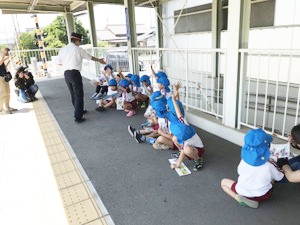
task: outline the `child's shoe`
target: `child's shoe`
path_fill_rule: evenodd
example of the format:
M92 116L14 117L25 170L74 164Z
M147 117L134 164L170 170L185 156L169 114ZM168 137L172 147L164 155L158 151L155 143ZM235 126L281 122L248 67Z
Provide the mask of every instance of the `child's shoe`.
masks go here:
M238 194L235 196L235 200L241 205L247 207L254 208L258 208L259 204L259 202L252 200L249 199L245 197Z
M194 165L193 170L195 171L199 171L204 165L204 161L203 157L198 158L200 159L193 161L195 162Z
M141 143L145 141L142 139L145 139L145 137L137 132L134 132L134 138L137 143Z
M129 124L128 126L128 131L132 138L133 136L134 138L134 134L136 131L136 129L132 128Z
M171 156L173 158L179 158L180 154L179 150L178 152L172 153Z
M142 109L146 108L147 106L145 102L143 102L141 106Z
M128 113L130 110L124 109L124 111Z
M134 111L132 110L130 110L127 115L127 117L131 117L135 115Z
M102 106L100 106L96 108L96 111L101 112L105 111L105 108Z
M98 92L97 94L96 92L90 96L90 99L93 100L95 100L93 99L97 96Z
M164 144L160 144L156 142L152 145L154 149L159 150L167 150L171 148L169 146Z

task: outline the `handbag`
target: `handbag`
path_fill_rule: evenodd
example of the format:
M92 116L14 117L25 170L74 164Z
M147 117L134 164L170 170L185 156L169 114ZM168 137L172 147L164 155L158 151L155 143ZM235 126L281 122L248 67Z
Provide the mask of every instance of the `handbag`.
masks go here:
M10 72L7 72L3 77L4 81L9 82L12 78L12 76Z

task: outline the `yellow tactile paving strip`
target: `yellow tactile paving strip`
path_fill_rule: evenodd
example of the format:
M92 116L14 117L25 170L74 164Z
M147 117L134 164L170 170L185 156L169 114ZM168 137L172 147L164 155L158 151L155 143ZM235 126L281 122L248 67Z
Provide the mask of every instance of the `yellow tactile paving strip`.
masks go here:
M111 218L98 195L82 168L73 151L62 132L46 103L40 93L38 93L39 100L33 103L33 107L37 118L40 129L47 151L53 171L62 200L68 220L70 225L112 225L114 224Z

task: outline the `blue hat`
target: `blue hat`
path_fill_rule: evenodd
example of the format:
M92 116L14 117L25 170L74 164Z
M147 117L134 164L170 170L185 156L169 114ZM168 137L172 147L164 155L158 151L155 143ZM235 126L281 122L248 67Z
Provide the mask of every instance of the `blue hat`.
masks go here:
M129 87L130 83L127 79L123 79L119 82L119 86L125 88Z
M117 86L117 82L116 79L111 79L109 82L109 86Z
M161 71L157 72L159 73L156 73L157 78L159 79L161 77L166 77L167 79L167 74L165 72Z
M157 101L163 102L164 106L165 105L167 104L167 100L165 96L159 91L156 91L152 93L151 98L151 104L152 106L152 102L159 102Z
M166 92L170 92L170 88L168 87L170 84L170 82L168 78L164 76L160 77L157 81L157 83L159 83L163 85L166 91Z
M168 98L167 103L167 105L169 109L168 115L168 119L171 123L174 122L178 121L178 117L177 117L175 108L173 102L172 98ZM179 106L182 116L184 117L185 114L184 109L182 103L178 100L176 100L178 106Z
M167 110L166 105L164 102L165 101L160 101L161 100L157 101L153 101L152 100L151 105L155 111L157 117L160 118L165 118L167 114Z
M138 87L140 87L140 77L137 75L132 75L131 79L130 77L131 82L135 83L133 84L136 85Z
M110 64L106 64L104 68L104 70L105 72L108 67L110 69L113 70L112 66Z
M270 156L270 153L269 146L272 141L272 136L263 131L261 128L257 129L251 130L245 135L244 140L245 144L242 148L241 154L241 158L248 164L254 166L258 166L262 165L266 162L267 162Z
M126 77L130 78L134 75L132 74L130 74L130 73L125 76Z
M177 138L177 142L180 144L182 144L187 140L194 136L196 133L194 129L191 125L188 125L184 123L178 121L170 124L170 130L173 135Z
M143 82L145 82L149 85L151 85L151 82L149 76L145 75L143 75L140 79L141 84Z

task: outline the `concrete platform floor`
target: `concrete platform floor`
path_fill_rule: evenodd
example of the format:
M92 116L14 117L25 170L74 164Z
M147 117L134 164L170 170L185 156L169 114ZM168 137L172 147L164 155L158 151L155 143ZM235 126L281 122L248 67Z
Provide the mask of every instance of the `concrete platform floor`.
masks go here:
M193 173L185 177L180 177L170 169L168 159L172 151L155 151L150 145L138 144L129 136L127 129L128 124L138 127L144 120L141 111L134 118L126 118L124 112L111 109L101 113L95 111L96 104L92 101L88 100L88 96L95 90L84 78L85 97L85 106L89 111L86 116L87 121L81 124L74 123L73 116L73 109L64 79L51 79L39 83L42 94L77 156L116 225L208 225L241 224L245 225L262 224L266 225L299 224L298 214L300 202L300 186L296 184L276 184L273 197L255 210L248 208L241 207L221 190L220 182L223 177L237 179L236 168L240 159L240 147L202 130L197 130L205 145L206 151L206 164L202 171ZM186 161L187 167L192 167L191 162Z

